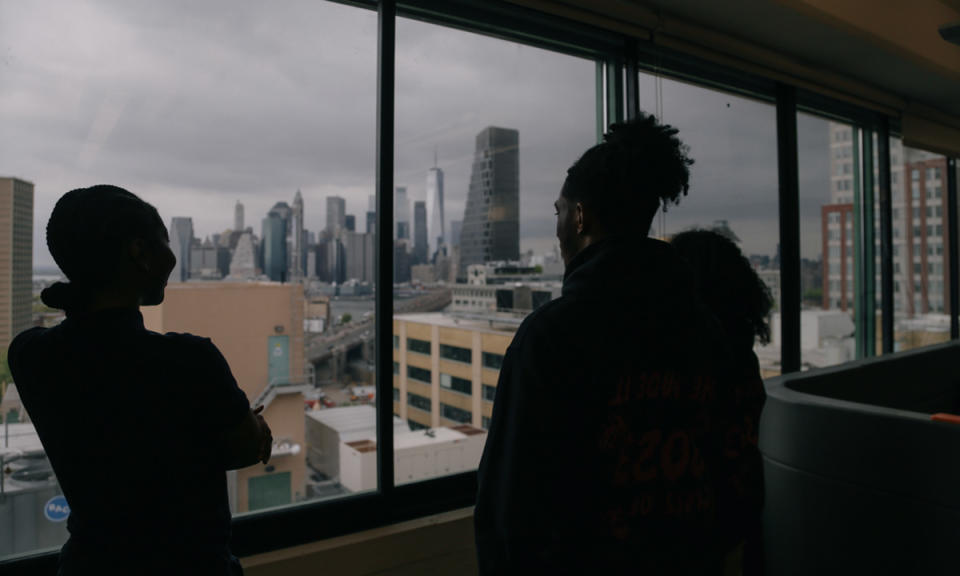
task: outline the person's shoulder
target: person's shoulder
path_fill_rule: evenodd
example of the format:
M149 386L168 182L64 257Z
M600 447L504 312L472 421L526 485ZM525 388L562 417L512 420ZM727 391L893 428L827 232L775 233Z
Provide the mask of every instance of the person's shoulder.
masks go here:
M545 303L529 314L525 318L516 332L511 346L516 347L532 341L545 341L544 337L556 336L556 331L559 326L559 320L563 315L563 310L571 305L572 299L566 296L562 296L549 302Z
M20 357L24 354L29 352L35 345L50 329L42 327L33 327L19 333L10 343L7 350L7 355L8 363L12 371L16 371L15 367L19 362Z

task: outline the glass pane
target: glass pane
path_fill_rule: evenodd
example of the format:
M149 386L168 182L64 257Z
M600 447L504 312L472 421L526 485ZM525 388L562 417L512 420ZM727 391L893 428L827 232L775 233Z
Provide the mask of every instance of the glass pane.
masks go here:
M894 328L894 351L902 351L947 341L950 337L949 300L949 252L947 211L947 162L944 156L902 145L902 139L890 138L893 208L895 305Z
M801 223L801 257L803 265L803 298L801 308L801 360L803 369L832 365L852 360L856 357L856 340L855 307L858 291L856 250L862 249L856 235L859 224L855 217L855 197L861 185L859 132L850 125L830 121L806 114L798 114L799 199Z
M271 461L227 473L231 511L235 514L345 494L346 477L376 478L376 448L362 442L375 428L373 322L374 237L369 196L375 181L376 13L332 3L282 4L207 2L189 9L168 4L4 3L0 11L0 35L4 40L0 171L32 182L33 321L53 327L63 315L39 304L38 290L61 276L43 240L44 230L55 201L68 190L103 182L123 186L158 208L178 260L162 305L142 309L147 329L191 333L212 338L251 404L261 404L274 436ZM20 453L4 449L6 474L0 505L0 529L0 557L62 544L66 536L64 513L44 514L59 492L27 413L9 427ZM192 399L188 383L170 382L170 389L154 391L154 403L190 405ZM89 468L103 486L117 487L117 474L132 456L125 455L114 468ZM154 491L147 479L137 479L140 496Z
M780 293L779 232L776 111L773 105L685 83L641 73L639 79L641 105L646 111L659 113L662 121L677 128L679 138L687 145L695 162L692 166L689 195L680 199L680 204L659 212L650 235L668 240L681 232L693 229L709 229L723 234L735 242L770 292L773 302L768 321L771 339L766 345L758 339L755 346L763 377L779 376L781 369L779 317Z
M394 376L395 454L397 484L475 469L482 453L503 355L521 321L532 309L559 296L563 267L559 257L553 205L570 165L596 140L595 62L412 20L398 19L397 31L396 147L394 333L400 342L394 347L394 359L401 367Z

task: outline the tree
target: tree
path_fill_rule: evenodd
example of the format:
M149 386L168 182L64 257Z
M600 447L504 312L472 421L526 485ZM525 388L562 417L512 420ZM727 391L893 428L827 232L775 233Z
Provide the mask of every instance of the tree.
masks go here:
M6 384L12 382L12 378L7 361L7 355L5 351L0 351L0 383L3 383L2 389L5 391Z
M341 320L341 324L345 324L349 323L352 319L352 315L350 313L346 313L342 315Z

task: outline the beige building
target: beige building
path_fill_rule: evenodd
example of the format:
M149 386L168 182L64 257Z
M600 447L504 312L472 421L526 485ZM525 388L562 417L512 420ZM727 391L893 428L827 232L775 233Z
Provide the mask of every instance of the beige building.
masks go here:
M8 345L18 333L30 327L32 311L33 227L34 184L15 178L0 178L0 350L5 358Z
M211 338L226 359L239 385L253 405L265 405L264 416L272 430L274 438L273 455L268 465L258 464L229 474L232 509L241 512L296 502L305 499L306 466L304 400L304 298L302 285L265 282L188 282L168 285L164 303L159 306L142 308L146 328L160 332L187 332Z
M394 375L393 380L394 412L414 428L454 427L465 424L487 430L492 413L493 401L502 360L519 324L519 318L510 317L473 320L437 313L395 315L393 346Z

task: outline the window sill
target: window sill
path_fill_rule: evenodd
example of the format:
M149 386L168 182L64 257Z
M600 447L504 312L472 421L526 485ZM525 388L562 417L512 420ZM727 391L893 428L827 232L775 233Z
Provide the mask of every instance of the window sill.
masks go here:
M473 506L298 546L242 558L245 575L259 576L313 574L321 567L327 572L359 575L390 573L402 566L404 573L455 573L464 574L477 572L473 527Z

